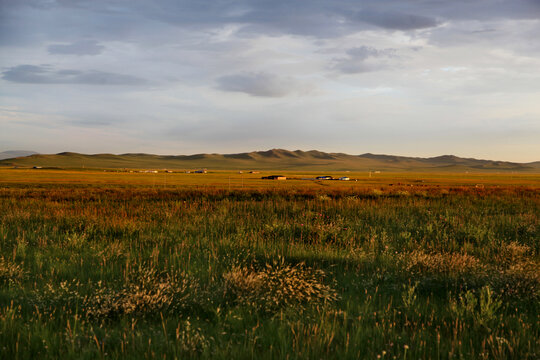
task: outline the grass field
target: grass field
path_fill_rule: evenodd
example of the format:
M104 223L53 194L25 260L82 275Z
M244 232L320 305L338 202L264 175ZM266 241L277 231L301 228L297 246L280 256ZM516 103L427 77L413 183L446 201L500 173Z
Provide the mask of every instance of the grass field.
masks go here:
M90 169L86 170L22 169L0 169L0 183L7 186L25 184L30 186L47 185L72 185L137 187L166 188L231 189L289 189L293 188L302 189L339 188L343 190L354 189L359 187L394 186L411 186L417 189L430 185L435 186L523 186L540 187L540 175L523 173L510 174L506 173L500 174L495 173L483 174L455 173L406 173L384 172L380 173L324 171L320 172L308 171L301 172L281 171L263 171L254 174L235 171L212 171L206 174L202 174L178 172L168 173L161 171L155 174L135 171L101 170ZM349 176L352 181L315 181L302 179L312 179L320 175L328 175L338 178L342 176ZM262 180L261 177L280 173L285 176L291 181L276 181Z
M157 173L0 169L0 357L5 359L186 358L236 359L314 358L319 359L537 359L540 355L540 226L540 175L433 174L303 173L283 173L294 180L279 181L261 180L261 176L277 173L243 174L225 171L207 174ZM302 179L326 174L352 177L355 181L315 181Z

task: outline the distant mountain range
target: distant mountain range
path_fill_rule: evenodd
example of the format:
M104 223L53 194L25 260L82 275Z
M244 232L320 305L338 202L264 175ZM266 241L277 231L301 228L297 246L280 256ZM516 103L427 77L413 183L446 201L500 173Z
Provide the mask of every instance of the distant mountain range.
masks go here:
M12 150L8 151L0 152L0 160L13 158L29 156L30 155L38 154L38 153L34 151L18 150Z
M427 158L372 154L352 155L341 153L328 153L314 150L310 151L274 149L273 150L233 154L159 155L132 153L118 155L110 154L97 154L91 155L68 152L48 155L36 154L32 152L4 152L0 154L15 154L11 158L0 160L0 166L11 166L30 167L35 166L65 168L128 168L139 169L143 168L162 169L188 169L205 168L219 170L274 170L293 171L297 170L310 171L392 171L396 172L409 171L420 171L460 172L464 171L479 172L540 172L540 161L528 163L518 163L502 161L482 160L470 158L462 158L450 155Z

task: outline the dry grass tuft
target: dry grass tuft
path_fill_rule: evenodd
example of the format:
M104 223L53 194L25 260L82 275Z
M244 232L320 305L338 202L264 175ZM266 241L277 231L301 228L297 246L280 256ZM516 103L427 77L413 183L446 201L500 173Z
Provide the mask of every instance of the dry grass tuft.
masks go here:
M497 252L494 257L495 262L499 265L508 266L512 266L515 264L521 263L527 259L527 254L531 252L531 248L527 245L521 244L515 241L509 242L511 243L506 243L499 247Z
M540 299L540 267L537 261L531 255L533 251L529 246L513 241L498 248L494 256L494 261L498 270L494 272L490 278L490 281L497 290L505 295L519 298L530 297Z
M490 281L498 291L508 296L519 298L532 298L540 300L540 267L537 262L529 261L521 261L512 265L507 269L494 273L491 277Z
M401 255L401 261L405 263L405 270L406 270L412 273L423 274L429 273L434 274L445 274L450 275L452 274L479 273L485 270L485 266L475 257L467 254L457 253L428 253L421 251L412 251L414 252L406 253Z
M261 270L245 267L237 267L224 275L227 290L233 295L238 303L253 307L264 312L272 312L284 307L295 306L303 309L307 305L330 303L338 299L337 292L331 287L322 283L325 273L321 270L315 270L302 264L292 265L285 264L282 260L272 264L268 264Z
M123 315L142 315L182 311L189 308L198 292L198 283L184 274L176 274L160 273L154 269L142 269L120 289L115 289L105 286L99 281L96 291L89 296L85 296L83 300L83 309L90 318L113 318Z
M23 280L26 274L23 268L19 265L4 258L5 257L0 257L0 283L4 283L11 284L18 283Z
M176 340L180 345L180 349L182 353L188 357L191 354L201 354L204 350L210 346L211 341L214 338L205 336L204 331L200 328L194 327L188 319L183 322L180 322L176 330Z

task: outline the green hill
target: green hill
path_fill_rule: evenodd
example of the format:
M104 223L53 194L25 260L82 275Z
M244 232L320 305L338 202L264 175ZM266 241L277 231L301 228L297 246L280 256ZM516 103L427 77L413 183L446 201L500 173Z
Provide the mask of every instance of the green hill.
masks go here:
M274 149L271 150L232 154L158 155L135 153L117 155L113 154L95 154L91 155L68 152L46 155L40 154L1 160L0 166L75 168L119 168L142 169L169 169L173 170L205 168L217 170L260 170L347 171L385 171L406 172L410 171L421 172L425 171L456 172L540 172L540 162L528 163L520 163L462 158L450 155L427 158L423 158L373 154L351 155L340 153L327 153L314 150L310 151Z

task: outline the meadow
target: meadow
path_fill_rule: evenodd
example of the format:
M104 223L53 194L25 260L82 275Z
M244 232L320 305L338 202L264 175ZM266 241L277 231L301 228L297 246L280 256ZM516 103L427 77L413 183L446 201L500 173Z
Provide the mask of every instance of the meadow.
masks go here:
M285 173L292 180L280 181L260 180L268 173L244 174L223 171L211 174L124 173L91 170L83 171L1 169L0 176L0 357L5 359L188 358L227 359L531 359L540 358L540 176L508 174L346 174L357 181L304 181L315 173Z

